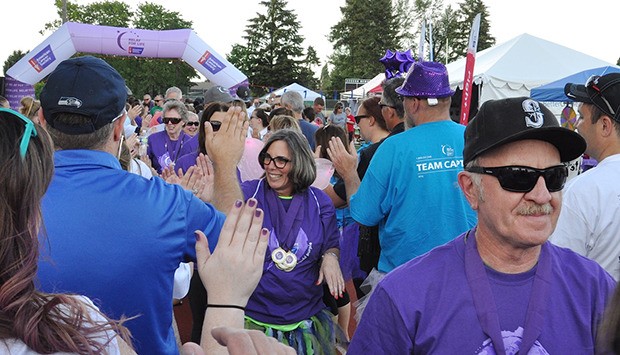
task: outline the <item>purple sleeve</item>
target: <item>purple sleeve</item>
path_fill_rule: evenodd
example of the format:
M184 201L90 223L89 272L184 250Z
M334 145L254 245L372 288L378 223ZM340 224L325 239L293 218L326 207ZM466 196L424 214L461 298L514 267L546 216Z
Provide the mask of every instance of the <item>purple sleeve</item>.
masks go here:
M335 209L331 200L325 192L311 187L319 202L320 210L320 215L324 236L324 241L321 253L322 254L327 250L331 248L339 248L339 231L337 226L337 222L335 214Z
M347 353L352 354L413 354L413 344L407 330L406 325L399 310L393 300L388 291L384 289L380 283L372 295L365 309L360 323L358 326L349 346Z

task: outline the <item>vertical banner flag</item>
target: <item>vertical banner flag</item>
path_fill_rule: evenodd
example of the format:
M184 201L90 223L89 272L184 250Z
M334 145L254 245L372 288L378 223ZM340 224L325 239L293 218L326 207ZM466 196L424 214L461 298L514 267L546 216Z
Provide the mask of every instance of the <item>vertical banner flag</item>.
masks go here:
M421 28L418 51L418 56L417 60L420 62L423 61L424 57L425 38L426 34L426 24L424 19L421 26Z
M433 51L433 41L432 26L432 22L429 22L429 61L433 61L434 60Z
M480 20L481 16L478 12L473 22L470 34L466 57L466 63L462 93L460 123L464 125L468 124L469 113L470 109L472 88L474 72L475 58L478 43Z

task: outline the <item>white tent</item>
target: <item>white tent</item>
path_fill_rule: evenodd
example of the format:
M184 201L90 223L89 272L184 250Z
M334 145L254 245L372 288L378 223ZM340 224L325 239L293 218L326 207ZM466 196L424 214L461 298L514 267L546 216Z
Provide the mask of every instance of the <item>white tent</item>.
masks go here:
M352 89L353 98L363 98L367 97L371 90L376 89L382 83L385 78L385 73L384 72L377 74L374 78L370 79L367 83L353 90ZM347 92L343 92L340 97L346 98L350 98L351 91Z
M531 89L551 82L583 70L610 65L612 64L560 45L527 34L523 34L506 42L484 50L477 53L474 71L474 84L482 84L481 88L479 104L491 99L522 96L529 96ZM451 86L454 90L457 86L462 89L465 66L465 57L447 65Z
M325 97L297 83L293 83L287 86L282 87L272 92L274 95L281 96L284 92L291 91L295 91L300 93L304 101L314 101L315 98L320 97ZM262 97L262 99L266 99L272 94L270 93Z

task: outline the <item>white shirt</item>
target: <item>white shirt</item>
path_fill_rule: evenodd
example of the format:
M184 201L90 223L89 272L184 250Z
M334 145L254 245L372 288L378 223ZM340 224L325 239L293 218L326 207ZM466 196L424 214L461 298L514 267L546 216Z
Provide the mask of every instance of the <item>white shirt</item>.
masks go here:
M576 177L567 184L563 191L563 202L556 229L549 240L559 246L566 247L599 263L617 282L620 278L620 153L606 158L595 167Z
M23 355L33 355L38 353L29 348L27 345L20 340L12 338L13 339L8 339L0 340L0 354ZM104 334L100 334L99 338L102 344L103 343L107 342L110 337L112 338L105 348L109 355L120 355L120 352L116 333L110 330ZM96 323L101 322L103 323L108 322L97 312L96 312L91 308L87 308L89 314ZM90 299L84 296L75 296L81 301L97 309ZM52 353L55 355L60 355L71 354L64 352Z

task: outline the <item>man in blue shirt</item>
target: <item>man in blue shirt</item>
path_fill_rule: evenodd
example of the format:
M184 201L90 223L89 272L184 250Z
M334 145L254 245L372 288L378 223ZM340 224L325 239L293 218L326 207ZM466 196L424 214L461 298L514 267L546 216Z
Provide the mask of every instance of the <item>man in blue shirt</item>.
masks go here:
M196 260L194 230L202 230L207 235L211 249L215 248L225 216L215 209L226 210L242 195L236 179L236 163L241 155L247 124L243 123L238 109L230 110L216 138L207 126L207 148L215 165L215 192L214 206L206 204L181 187L168 184L158 178L148 180L122 170L118 160L125 117L126 86L120 75L103 60L92 57L78 57L61 62L49 78L41 94L42 109L39 113L40 120L52 137L55 147L55 174L42 203L44 227L41 237L42 248L38 275L41 289L50 292L70 292L89 296L110 318L134 317L125 323L133 335L136 352L146 354L174 354L178 352L172 325L172 304L173 274L181 261ZM213 149L218 145L227 149Z
M452 239L475 224L476 216L457 185L457 175L463 169L462 156L464 127L453 122L448 115L453 92L450 88L446 69L442 64L433 62L418 62L413 65L401 87L396 90L404 99L406 125L409 129L404 132L386 139L377 150L357 192L350 197L351 216L361 224L370 226L379 225L379 236L381 251L378 267L380 273L387 273L402 264Z

